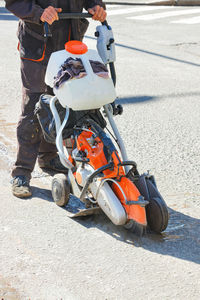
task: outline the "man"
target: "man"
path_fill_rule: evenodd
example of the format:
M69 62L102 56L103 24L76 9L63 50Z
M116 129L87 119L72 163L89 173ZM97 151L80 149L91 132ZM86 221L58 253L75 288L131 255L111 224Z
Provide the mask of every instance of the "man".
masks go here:
M69 40L82 40L88 25L88 21L84 19L61 20L57 22L59 12L82 12L83 8L93 15L93 19L102 22L107 18L102 0L19 0L5 0L7 9L20 18L18 30L19 48L21 63L22 93L22 113L17 128L17 134L18 146L17 159L12 171L12 191L15 196L24 198L32 195L29 183L31 178L31 172L33 171L37 157L40 168L47 168L59 171L63 171L63 167L60 162L56 148L53 144L49 144L43 139L38 121L34 115L34 111L35 105L38 101L41 94L46 93L52 94L52 90L44 83L45 72L49 58L52 52L64 49L65 43ZM52 37L48 39L44 39L44 22L48 23Z

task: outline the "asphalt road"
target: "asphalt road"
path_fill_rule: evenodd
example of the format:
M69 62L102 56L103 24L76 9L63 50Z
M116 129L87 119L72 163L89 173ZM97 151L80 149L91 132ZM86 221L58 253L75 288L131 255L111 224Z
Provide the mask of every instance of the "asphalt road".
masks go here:
M1 38L0 57L0 88L1 92L0 109L0 200L0 298L9 299L129 299L199 299L200 287L199 274L200 252L200 223L199 219L200 205L200 133L199 78L200 56L199 24L189 24L170 23L188 16L158 19L151 21L128 19L125 14L109 16L108 21L112 25L115 35L117 58L116 66L118 102L124 105L124 115L115 118L126 145L129 158L136 161L141 173L149 169L155 175L159 189L168 204L170 215L170 221L167 230L161 235L149 234L142 238L137 237L120 227L113 226L105 216L97 216L79 220L73 220L68 217L67 210L57 207L52 201L50 189L50 178L36 167L32 178L33 199L23 200L13 197L10 190L10 169L15 158L16 148L15 129L20 111L20 98L21 92L18 54L16 49L17 41L15 34L17 27L17 20L0 6L0 34ZM90 47L95 47L93 35L96 25L92 22L85 41ZM144 12L139 12L131 16L141 16Z

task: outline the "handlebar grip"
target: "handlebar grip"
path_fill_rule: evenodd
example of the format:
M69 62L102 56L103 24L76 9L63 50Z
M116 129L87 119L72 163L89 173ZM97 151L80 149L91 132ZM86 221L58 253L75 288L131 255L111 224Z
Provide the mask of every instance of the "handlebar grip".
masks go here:
M75 19L88 18L92 18L92 15L88 13L58 13L59 20L60 19Z

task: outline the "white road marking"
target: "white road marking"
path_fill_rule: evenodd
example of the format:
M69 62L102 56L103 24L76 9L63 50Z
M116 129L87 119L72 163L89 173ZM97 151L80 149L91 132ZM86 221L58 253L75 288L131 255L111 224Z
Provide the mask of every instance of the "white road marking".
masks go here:
M5 16L6 15L12 15L12 13L8 12L4 13L0 13L0 14Z
M192 14L200 13L200 9L185 9L187 10L182 10L174 11L159 13L143 15L139 16L127 17L127 19L131 19L142 20L146 21L158 19L169 17L177 16L181 15Z
M107 11L107 15L110 16L119 15L123 15L127 14L140 12L147 11L157 10L166 9L166 6L158 6L156 7L139 7L123 9L109 10Z
M191 18L190 18L178 20L179 21L173 21L169 23L175 23L179 24L177 23L182 24L199 24L200 22L200 16L195 17Z
M112 8L121 7L121 5L106 5L107 10L109 7L109 9Z

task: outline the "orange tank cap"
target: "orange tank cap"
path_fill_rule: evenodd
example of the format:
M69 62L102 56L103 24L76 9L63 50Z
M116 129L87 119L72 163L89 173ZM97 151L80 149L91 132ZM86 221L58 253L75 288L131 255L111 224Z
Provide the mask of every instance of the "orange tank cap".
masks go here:
M73 54L78 54L80 55L85 53L89 50L88 49L87 45L81 42L82 41L73 40L71 41L67 41L69 42L65 43L65 50Z

